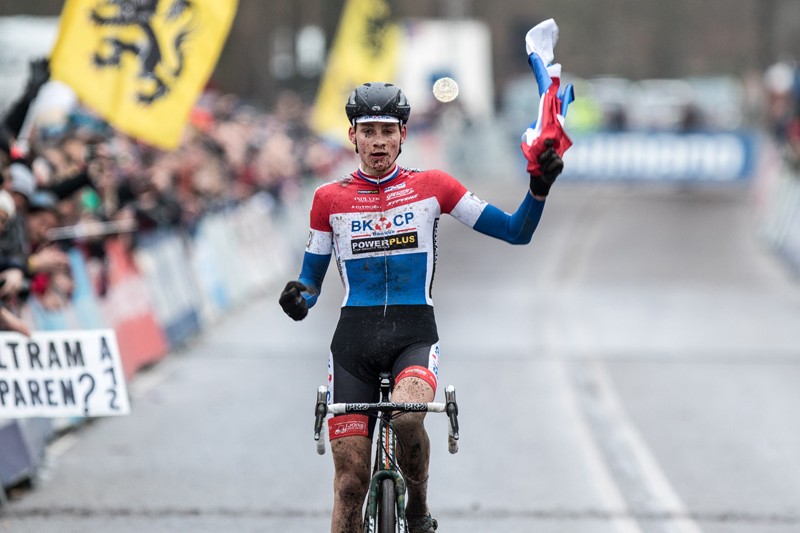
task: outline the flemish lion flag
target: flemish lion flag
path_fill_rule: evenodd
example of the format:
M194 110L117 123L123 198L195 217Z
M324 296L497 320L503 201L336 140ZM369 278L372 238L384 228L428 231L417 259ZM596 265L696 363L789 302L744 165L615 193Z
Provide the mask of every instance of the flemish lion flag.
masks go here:
M215 65L229 31L237 5L237 0L67 0L62 11L58 38L50 60L52 77L71 86L83 103L94 110L120 131L162 148L169 149L177 146L189 113Z
M335 40L331 48L325 73L315 103L312 122L318 133L348 143L347 134L348 125L344 108L351 91L360 84L372 81L393 82L396 73L401 35L401 29L392 22L389 5L386 0L348 0L345 5Z

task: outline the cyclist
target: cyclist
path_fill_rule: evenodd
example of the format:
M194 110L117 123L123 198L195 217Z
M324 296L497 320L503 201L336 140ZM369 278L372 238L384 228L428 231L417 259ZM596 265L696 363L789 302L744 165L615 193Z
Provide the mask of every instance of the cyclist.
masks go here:
M366 83L353 90L344 108L350 122L349 137L361 162L353 173L316 189L310 212L310 232L299 279L288 283L278 299L283 309L293 320L302 320L319 297L323 279L333 251L345 292L340 318L332 340L329 362L329 402L373 402L378 400L378 373L391 370L395 380L392 400L398 402L433 402L439 365L439 346L431 293L436 257L436 232L440 214L447 213L477 231L513 244L528 244L539 221L550 188L564 166L551 141L536 155L535 170L530 176L530 186L517 210L511 215L477 198L452 176L439 170L418 171L401 167L396 162L406 137L411 108L404 93L391 83ZM329 436L335 468L332 532L349 533L360 530L362 506L369 486L372 438L375 421L363 415L339 415L329 420ZM427 506L429 442L423 423L424 413L400 415L395 419L399 462L408 486L407 519L411 533L431 533L438 527Z

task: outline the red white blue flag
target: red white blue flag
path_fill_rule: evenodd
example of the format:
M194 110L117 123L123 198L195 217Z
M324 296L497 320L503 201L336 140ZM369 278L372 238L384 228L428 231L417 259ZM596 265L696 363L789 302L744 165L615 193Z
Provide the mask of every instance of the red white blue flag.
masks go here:
M554 62L554 49L558 39L559 31L554 19L549 19L533 27L526 36L526 50L528 54L528 61L537 83L540 98L537 118L527 129L522 137L521 148L528 162L527 169L530 174L540 173L538 157L545 149L545 140L552 140L554 148L561 157L572 144L564 129L564 123L569 104L575 99L572 84L560 87L561 65Z

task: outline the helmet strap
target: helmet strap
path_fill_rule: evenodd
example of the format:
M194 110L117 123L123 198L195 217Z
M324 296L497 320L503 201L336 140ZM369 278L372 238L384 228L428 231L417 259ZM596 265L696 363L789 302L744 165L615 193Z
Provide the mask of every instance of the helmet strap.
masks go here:
M357 129L356 122L356 121L354 118L351 122L351 126L354 131ZM354 149L356 154L360 153L359 152L357 141L354 141L353 143L354 145Z

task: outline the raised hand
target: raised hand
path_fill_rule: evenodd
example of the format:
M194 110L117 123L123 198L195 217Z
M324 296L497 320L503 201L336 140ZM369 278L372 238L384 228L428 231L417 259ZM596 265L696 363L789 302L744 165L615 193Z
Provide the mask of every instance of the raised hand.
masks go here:
M560 87L561 65L553 62L554 58L553 50L558 39L558 27L553 19L549 19L532 28L526 37L526 49L528 53L528 61L536 81L540 98L538 117L525 131L521 144L521 148L528 162L527 169L532 179L547 175L550 186L564 167L561 158L572 143L564 130L564 121L569 104L574 100L574 90L570 83L565 88Z
M562 171L564 166L563 161L553 146L553 139L547 139L543 142L546 148L538 157L539 168L540 172L536 174L530 174L530 188L533 195L537 197L545 197L548 195L550 188Z

